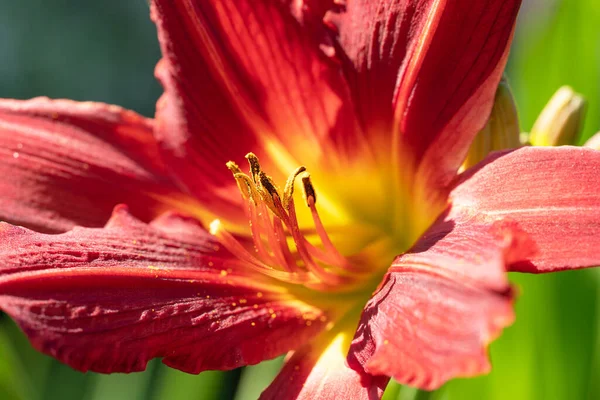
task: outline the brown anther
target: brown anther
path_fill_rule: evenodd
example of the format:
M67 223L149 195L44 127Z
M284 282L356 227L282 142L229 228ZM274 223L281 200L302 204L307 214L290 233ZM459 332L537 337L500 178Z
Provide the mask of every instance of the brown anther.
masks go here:
M250 152L245 157L248 161L250 165L250 171L254 182L258 184L259 180L259 177L261 170L260 164L258 158L254 153Z
M259 176L260 182L263 188L274 198L275 198L279 199L280 197L276 186L272 179L262 171L260 171Z
M261 170L259 174L260 186L259 191L265 203L274 214L280 218L284 218L281 199L277 188L275 184L272 179Z
M310 175L306 173L306 175L302 177L302 181L303 185L305 199L308 207L309 205L310 207L309 200L312 196L313 202L313 204L316 204L316 194L313 186L310 179Z

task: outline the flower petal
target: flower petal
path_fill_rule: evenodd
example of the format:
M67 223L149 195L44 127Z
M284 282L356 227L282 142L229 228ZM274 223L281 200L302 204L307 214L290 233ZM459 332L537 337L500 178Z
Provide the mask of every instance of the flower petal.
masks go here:
M463 175L451 194L449 208L407 254L399 256L394 262L378 291L366 305L351 351L367 372L374 374L389 374L401 382L427 389L435 389L450 378L475 375L488 371L490 366L485 353L485 345L499 335L501 329L512 322L512 294L504 271L545 272L600 264L600 193L599 189L600 151L572 147L552 148L527 147L509 153L496 153Z
M298 2L234 0L173 1L153 0L152 15L158 28L163 57L156 69L156 74L166 90L157 107L158 131L163 149L179 178L195 195L219 210L220 215L241 214L236 186L225 165L226 161L244 162L244 154L254 151L277 181L291 172L299 165L310 163L305 157L321 158L326 154L326 144L333 131L350 133L357 129L347 87L338 67L319 49L320 42L318 31L306 20L300 20Z
M516 224L536 244L537 252L531 256L513 260L507 267L511 271L534 272L547 272L600 265L600 177L600 151L585 148L569 147L550 148L526 147L513 152L493 155L466 173L451 194L451 200L454 206L464 209L471 215L477 215L488 220L509 220Z
M126 372L143 370L150 359L162 356L164 364L192 373L210 369L230 369L272 358L299 346L322 329L326 318L322 310L297 300L283 288L243 271L197 222L174 214L162 217L147 225L131 217L123 206L118 208L104 229L78 228L61 235L44 235L6 224L0 225L0 308L17 321L36 348L81 371ZM307 315L315 321L309 327L306 323Z
M350 350L356 353L368 372L375 374L388 374L401 383L429 390L438 388L449 379L457 377L469 377L488 372L490 368L485 349L488 343L498 335L501 328L511 323L513 317L509 299L504 296L469 287L454 281L422 273L408 272L388 274L381 289L371 300L365 309L362 322Z
M118 107L97 103L82 103L66 100L50 100L46 98L37 98L28 101L0 100L0 173L5 177L0 184L0 219L50 232L65 231L77 224L87 226L102 226L110 216L114 206L122 201L131 205L135 215L147 221L165 209L168 203L189 203L167 179L152 135L153 121Z
M445 198L434 193L449 183L466 155L470 142L485 124L492 106L495 92L506 62L510 42L520 0L489 0L474 2L470 0L384 1L359 0L348 3L347 10L336 18L340 32L340 42L351 63L349 75L356 100L362 111L361 116L371 136L389 135L394 131L397 138L389 138L392 152L398 152L400 143L404 170L411 162L423 182L418 183L428 189L423 195Z
M261 395L260 400L279 399L322 399L326 400L349 399L358 399L371 400L380 399L389 380L386 376L373 377L363 371L358 372L348 366L346 357L356 322L353 318L353 324L347 324L341 330L339 326L334 329L323 333L315 340L292 353L286 361L283 368L274 381Z
M355 0L346 2L345 7L336 13L332 11L325 18L335 26L339 32L338 42L345 55L343 66L359 111L361 121L371 138L385 136L388 142L393 131L394 113L393 105L399 77L404 75L408 65L407 61L414 50L427 27L426 20L430 9L437 1L429 0L420 2L403 0Z
M488 224L471 221L459 210L457 215L453 210L439 219L410 252L398 257L393 263L378 290L365 307L350 353L368 373L390 375L401 383L431 390L438 388L448 380L457 377L468 377L488 372L490 368L486 353L487 344L498 336L503 328L513 322L512 291L505 276L504 268L506 261L529 252L526 240L519 231L511 226Z

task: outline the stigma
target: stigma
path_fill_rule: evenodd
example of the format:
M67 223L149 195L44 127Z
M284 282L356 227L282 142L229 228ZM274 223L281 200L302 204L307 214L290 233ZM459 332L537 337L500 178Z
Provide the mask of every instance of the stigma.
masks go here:
M250 236L236 236L224 229L219 220L214 220L210 225L210 233L215 236L224 247L237 258L241 265L281 281L326 291L350 289L358 283L365 272L338 251L326 231L316 206L317 196L309 174L304 166L298 167L288 178L282 191L263 170L256 155L250 153L246 155L249 165L249 174L245 173L231 160L227 165L238 185L249 222ZM312 227L300 229L294 197L295 186L300 182L304 201L303 207L308 207L312 220ZM308 236L318 239L309 240Z

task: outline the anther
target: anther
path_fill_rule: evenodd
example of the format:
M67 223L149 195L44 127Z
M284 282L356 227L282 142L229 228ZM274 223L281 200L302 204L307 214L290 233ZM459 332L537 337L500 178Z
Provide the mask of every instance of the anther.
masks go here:
M234 162L230 161L226 164L228 169L232 172L237 184L239 189L245 198L251 197L256 200L256 193L254 193L254 189L252 180L245 174L241 170Z
M259 177L261 170L260 164L258 158L255 154L250 152L245 157L248 161L250 165L251 169L250 170L252 177L255 183L259 183Z
M313 205L314 204L316 204L316 194L313 186L310 179L310 175L306 173L306 175L302 177L302 182L304 191L304 195L306 203L310 208L310 199L312 198Z
M242 171L236 163L232 161L228 161L226 164L227 168L235 175L236 174L240 174L244 173Z
M287 210L289 206L290 200L293 196L294 189L296 177L307 170L304 166L299 166L288 178L284 189L283 198L283 207Z
M269 208L277 217L285 219L285 213L282 207L282 202L277 188L272 179L262 171L260 171L259 176L261 186L259 190L265 203Z
M259 176L260 182L263 188L268 192L271 197L279 199L280 197L276 186L271 178L262 171L260 171Z

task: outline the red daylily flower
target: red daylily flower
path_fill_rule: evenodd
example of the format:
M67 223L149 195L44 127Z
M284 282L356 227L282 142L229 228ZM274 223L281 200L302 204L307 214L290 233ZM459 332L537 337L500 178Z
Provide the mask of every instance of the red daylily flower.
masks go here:
M513 295L506 271L542 273L600 264L600 151L580 148L523 148L493 155L464 173L458 173L473 138L487 121L505 64L520 0L451 1L407 0L303 0L152 0L152 17L157 25L163 56L155 71L165 90L153 121L114 106L45 99L0 101L0 169L7 178L0 185L0 261L0 308L19 324L36 348L78 369L109 373L142 371L150 359L160 356L167 365L195 374L208 369L229 370L290 352L282 371L262 398L379 398L389 378L426 389L435 389L450 379L486 373L490 368L485 347L513 322Z

